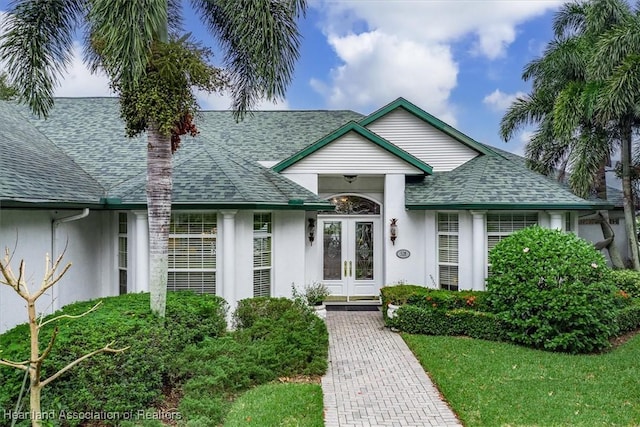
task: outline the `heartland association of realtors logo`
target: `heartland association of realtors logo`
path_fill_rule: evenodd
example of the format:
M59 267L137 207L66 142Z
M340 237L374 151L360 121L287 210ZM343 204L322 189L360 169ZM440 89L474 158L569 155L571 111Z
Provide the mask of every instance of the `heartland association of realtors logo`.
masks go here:
M106 411L67 411L63 410L59 411L54 410L38 412L24 412L9 410L2 410L4 420L18 421L23 420L37 420L48 421L71 420L81 421L122 420L153 420L170 421L181 420L182 416L180 412L170 410L164 411L149 411L145 410L118 412Z

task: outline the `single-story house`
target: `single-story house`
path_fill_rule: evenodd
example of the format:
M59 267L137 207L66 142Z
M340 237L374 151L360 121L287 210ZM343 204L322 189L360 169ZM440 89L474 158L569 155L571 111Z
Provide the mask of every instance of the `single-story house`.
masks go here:
M401 97L367 116L351 111L256 111L237 124L230 111L205 111L197 117L199 136L186 138L175 155L168 289L219 294L233 306L240 299L256 296L291 296L291 287L323 281L336 299L352 301L378 297L382 285L405 282L449 289L483 289L488 270L486 253L505 235L532 224L581 233L580 217L614 206L606 201L581 199L561 185L526 168L522 158L474 140ZM74 264L63 280L41 302L40 310L51 311L74 301L148 290L148 234L146 204L146 146L144 138L127 139L116 98L60 98L48 120L35 118L25 107L6 102L0 104L0 247L10 249L15 263L25 258L29 282L37 287L43 275L45 253L57 255L66 250L65 261ZM25 319L24 303L6 286L0 286L0 333ZM598 225L584 224L595 241L601 239ZM625 239L617 239L624 253Z

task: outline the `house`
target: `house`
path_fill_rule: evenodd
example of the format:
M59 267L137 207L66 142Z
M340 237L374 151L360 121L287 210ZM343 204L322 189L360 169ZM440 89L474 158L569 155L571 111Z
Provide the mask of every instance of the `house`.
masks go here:
M487 272L487 253L502 237L531 224L582 233L579 219L597 210L613 208L606 202L579 198L557 183L527 169L518 156L475 141L401 97L368 116L349 111L259 111L237 124L229 111L203 112L197 120L200 135L185 140L175 156L168 288L220 294L233 306L237 300L260 295L291 296L291 287L319 281L326 283L335 298L349 301L376 298L382 285L405 282L449 289L483 289ZM30 282L37 286L43 274L45 253L61 254L74 265L38 308L49 312L74 301L148 290L148 238L146 204L146 158L144 138L126 138L117 100L112 98L56 99L56 106L47 120L36 119L24 107L0 102L0 247L12 250L14 260L25 259ZM22 301L6 286L0 288L0 333L25 319Z

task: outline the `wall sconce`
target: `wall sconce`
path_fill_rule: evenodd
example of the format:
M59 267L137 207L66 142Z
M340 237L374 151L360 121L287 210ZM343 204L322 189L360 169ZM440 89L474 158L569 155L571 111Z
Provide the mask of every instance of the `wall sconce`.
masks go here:
M397 237L398 233L397 219L392 217L390 225L390 239L393 245L395 245L395 241Z
M315 228L316 220L313 218L308 218L308 239L310 243L311 247L315 239Z
M350 184L354 182L357 178L357 175L343 175L344 179Z

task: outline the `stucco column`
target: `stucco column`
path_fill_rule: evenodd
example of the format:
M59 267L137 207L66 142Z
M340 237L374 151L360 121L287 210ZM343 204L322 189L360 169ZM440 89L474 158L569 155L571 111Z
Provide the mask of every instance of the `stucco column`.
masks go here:
M550 216L550 228L559 230L564 231L564 211L547 211Z
M147 211L134 211L135 219L135 225L134 252L132 260L134 265L134 287L132 291L137 293L142 292L149 292L149 245L148 222Z
M235 216L238 210L221 210L223 216L222 231L223 235L222 268L222 293L220 295L229 303L230 313L234 311L236 307L235 285L236 287L235 268Z
M487 254L486 245L486 220L485 222L486 211L471 211L472 217L472 290L485 290L486 263Z

